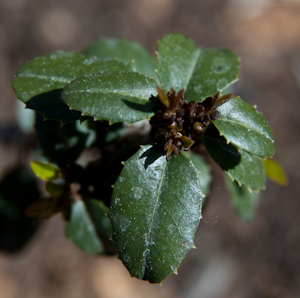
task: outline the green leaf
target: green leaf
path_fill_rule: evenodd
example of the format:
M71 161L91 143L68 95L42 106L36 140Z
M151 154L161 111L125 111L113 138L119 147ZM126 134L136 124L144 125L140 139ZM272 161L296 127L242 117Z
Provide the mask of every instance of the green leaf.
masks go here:
M239 57L229 50L216 48L206 49L199 49L192 40L181 34L175 33L167 34L158 43L158 51L157 55L159 64L158 71L158 75L160 79L161 87L167 92L172 86L177 92L182 89L186 89L185 96L185 100L198 102L223 90L236 81L239 73Z
M63 99L71 109L80 110L83 115L94 117L95 120L108 120L110 124L118 122L125 122L132 123L146 118L149 119L154 115L155 107L149 100L150 97L157 94L155 80L138 73L116 72L104 72L84 76L73 81L65 88L62 94Z
M71 209L70 220L65 224L66 232L66 236L70 239L82 250L88 253L104 253L104 248L102 243L98 237L96 229L88 212L85 205L82 201L77 201L72 204Z
M78 112L70 111L66 105L61 101L60 97L61 89L71 81L86 74L109 70L122 71L133 71L133 65L125 65L116 61L102 61L96 58L92 58L75 52L56 51L42 56L37 57L26 62L17 72L12 81L12 85L17 97L25 103L27 103L27 107L34 109L44 115L46 119L60 120L64 123L79 119L80 114Z
M36 178L29 169L16 168L6 174L0 183L0 250L11 252L20 250L29 240L38 226L33 224L33 220L25 216L24 211L27 206L40 198L40 192L37 183Z
M203 137L203 141L207 150L214 160L229 176L232 180L236 180L239 185L244 184L250 192L253 190L257 191L265 187L265 172L263 163L261 159L256 156L252 157L246 152L241 150L239 151L231 144L227 144L224 137L220 136L216 128L211 124L206 130Z
M245 221L249 221L253 220L258 202L259 197L258 193L254 192L250 193L247 188L243 185L239 186L237 182L233 181L226 175L225 174L225 179L228 190L229 190L231 202L236 212L241 219Z
M198 175L203 193L207 196L209 194L212 178L211 171L210 167L203 157L202 157L198 154L191 151L186 151L188 152L182 152L185 156L191 160L195 167L198 171Z
M100 201L95 199L90 199L86 201L86 207L93 222L98 235L101 239L107 240L112 237L112 227L111 222L107 215L109 211L109 208L103 204L104 203Z
M191 39L188 38L181 34L174 33L164 35L162 39L158 43L157 60L158 58L158 74L160 81L161 86L167 93L172 86L177 92L182 89L186 89L191 77L200 54L200 50Z
M35 175L39 178L43 180L48 181L53 180L59 177L60 169L60 168L51 164L39 161L32 161L31 164L31 168Z
M64 124L81 119L81 113L78 111L70 110L68 106L63 102L61 98L61 94L63 89L54 89L54 90L39 94L35 96L28 100L25 107L34 110L38 112L44 116L44 120L57 120L61 122L61 124Z
M89 133L84 133L79 130L77 126L79 124L75 122L69 123L61 127L59 122L51 120L44 121L42 116L36 112L36 122L35 127L38 139L38 143L43 155L49 159L50 161L59 165L74 161L78 158L81 153L87 146L87 142L89 137Z
M267 178L268 178L274 182L282 186L287 186L288 182L288 179L284 171L280 165L275 161L271 159L263 160L266 173Z
M104 38L100 40L93 43L85 49L84 54L91 56L95 56L100 59L105 60L111 60L115 58L121 62L128 63L134 60L135 62L135 67L137 71L149 77L154 77L156 80L157 76L154 70L157 68L157 62L152 56L142 45L137 42L124 39Z
M226 138L227 143L231 143L239 149L242 149L246 151L250 154L259 156L263 158L270 157L275 153L274 144L274 140L272 131L269 125L265 119L254 107L240 99L239 97L235 97L218 108L220 115L218 119L213 122L220 134Z
M203 196L198 176L198 172L194 166L186 157L181 154L177 156L172 155L167 163L165 153L161 149L155 146L148 145L142 147L137 153L127 160L121 173L114 186L111 208L109 215L113 224L114 238L120 258L132 276L155 283L159 283L170 274L175 272L188 252L194 245L194 237L201 215L201 209Z

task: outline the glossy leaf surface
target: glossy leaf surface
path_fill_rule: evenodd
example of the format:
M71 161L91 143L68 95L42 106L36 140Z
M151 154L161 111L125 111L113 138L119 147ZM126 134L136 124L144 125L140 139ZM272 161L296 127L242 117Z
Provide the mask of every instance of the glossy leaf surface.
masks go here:
M177 92L182 89L186 89L185 96L185 100L190 101L201 101L207 97L215 95L219 91L221 91L237 80L239 69L239 58L232 52L226 49L199 49L192 40L181 34L175 33L171 33L164 36L158 43L158 51L157 55L159 64L158 71L158 75L160 79L161 87L167 92L172 86Z
M65 229L66 227L66 236L70 239L82 250L88 253L104 253L104 247L97 234L97 232L92 220L86 208L85 204L81 201L76 201L71 205L70 220L66 224Z
M39 178L46 181L54 180L54 179L58 178L60 170L60 168L51 164L39 161L32 161L31 164L31 168L35 175Z
M90 57L74 52L57 51L34 58L28 61L21 67L20 67L12 81L13 88L18 98L26 103L31 98L42 93L43 93L57 89L61 89L71 81L77 78L87 74L110 70L128 71L132 70L132 66L127 66L116 61L102 61L96 58Z
M213 122L221 135L226 139L227 143L231 143L239 149L242 149L246 151L250 154L259 156L263 158L270 157L275 153L274 144L274 140L272 131L269 125L263 116L251 105L243 101L238 96L218 108L220 114L218 119Z
M29 205L40 198L40 192L37 183L36 178L29 169L16 168L5 175L0 184L0 249L9 252L19 251L28 241L35 231L37 227L32 219L25 216L24 211Z
M157 64L156 60L152 56L142 45L137 42L124 39L104 38L100 40L93 43L85 49L84 54L88 56L95 56L102 60L111 60L115 58L120 62L128 63L134 60L135 62L135 67L137 71L149 77L158 78L154 70L157 68Z
M263 163L261 158L255 156L251 157L247 152L243 151L238 151L235 146L231 144L227 144L224 137L220 136L216 128L211 124L206 130L203 139L205 145L207 150L214 160L232 179L237 181L239 185L243 184L250 190L259 190L265 188L265 172Z
M203 195L201 189L197 171L193 164L183 155L172 155L167 163L165 153L159 148L149 145L143 147L125 163L123 170L114 186L110 216L114 231L114 238L120 258L128 269L132 276L155 283L159 283L170 274L176 271L183 259L194 244L194 235L200 220Z
M225 175L225 179L227 187L228 188L231 202L237 214L241 219L245 221L249 221L253 220L258 202L259 196L258 192L254 192L250 193L248 189L245 186L241 185L240 187L236 181L232 181L229 177Z
M146 118L149 119L154 115L154 106L149 100L150 97L157 94L155 80L138 73L116 72L103 72L82 77L71 82L64 90L62 94L63 99L71 109L80 110L83 115L94 117L95 120L107 120L111 123L122 122L132 123Z
M70 111L65 103L61 101L60 94L63 87L76 78L80 77L87 74L109 70L124 71L133 71L133 64L125 65L116 61L102 61L96 58L92 58L75 52L56 51L42 56L37 57L26 62L18 71L12 81L12 85L17 97L28 105L26 106L41 113L48 119L60 120L65 123L79 119L80 115L78 112Z

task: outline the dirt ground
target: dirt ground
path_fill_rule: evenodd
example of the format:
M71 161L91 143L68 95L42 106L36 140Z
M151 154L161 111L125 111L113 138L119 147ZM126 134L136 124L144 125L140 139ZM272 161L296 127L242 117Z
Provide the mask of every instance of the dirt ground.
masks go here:
M150 284L130 277L119 260L114 257L95 257L84 254L64 238L62 222L58 215L47 221L23 251L15 255L0 254L0 298L78 297L95 298L144 297L227 298L289 298L300 297L300 201L298 196L300 191L300 163L299 159L300 145L300 1L296 0L184 0L85 0L0 0L0 88L1 92L0 127L0 174L18 162L20 150L17 138L13 133L15 125L15 99L10 82L17 68L28 59L57 49L80 51L91 42L104 36L136 39L154 53L157 41L166 32L181 32L192 38L200 46L209 47L213 46L230 48L241 57L242 65L239 82L235 84L234 92L246 101L258 107L273 128L276 152L274 158L284 167L289 179L289 185L284 188L268 182L266 191L262 193L256 216L253 222L245 223L238 219L230 205L220 171L215 166L214 171L216 177L211 196L196 236L197 249L190 252L180 268L178 276L172 275L164 281L162 286Z

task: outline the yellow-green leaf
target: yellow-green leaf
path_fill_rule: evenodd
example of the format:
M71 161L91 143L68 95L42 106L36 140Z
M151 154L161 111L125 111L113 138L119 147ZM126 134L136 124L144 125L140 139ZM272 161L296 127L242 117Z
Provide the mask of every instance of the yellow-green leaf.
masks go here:
M286 186L288 183L288 179L284 171L280 165L275 161L271 159L268 159L263 161L266 173L267 178L268 178L274 182L282 186Z
M40 161L32 161L31 164L31 168L35 175L39 178L43 180L48 181L53 180L59 177L60 168L51 164Z

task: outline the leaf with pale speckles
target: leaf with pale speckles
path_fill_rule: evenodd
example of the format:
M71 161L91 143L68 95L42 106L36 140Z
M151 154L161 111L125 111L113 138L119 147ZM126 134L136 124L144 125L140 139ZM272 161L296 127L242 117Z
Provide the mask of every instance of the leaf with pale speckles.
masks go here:
M60 99L60 95L62 88L66 86L70 81L87 74L110 70L121 71L131 71L135 68L133 64L125 64L121 63L116 60L108 61L103 61L94 57L90 57L74 52L58 51L46 54L27 61L24 65L20 67L12 81L12 85L18 99L26 103L26 107L33 109L43 114L46 119L60 120L63 124L80 118L80 113L74 111L70 111L67 105Z
M63 90L62 97L67 105L76 110L80 110L83 115L91 116L96 120L108 120L110 124L120 122L126 122L131 123L148 118L149 119L154 115L155 107L153 103L149 101L150 96L157 94L156 86L157 84L155 80L147 77L139 73L131 72L119 72L105 72L92 74L84 76L73 81Z
M251 105L243 101L239 97L235 97L218 108L220 114L218 119L213 122L221 135L226 139L227 143L231 143L239 149L246 151L251 155L256 155L262 158L270 157L275 153L274 144L274 140L272 130L271 128L263 116Z
M218 91L222 91L237 80L240 68L239 61L239 57L229 50L217 48L199 49L192 40L181 34L175 33L171 33L164 36L158 43L158 50L157 54L158 60L158 75L160 79L161 87L167 92L172 86L177 92L181 89L185 89L185 100L199 102L207 97L215 95Z
M201 215L201 210L203 195L200 184L198 172L190 160L181 154L171 156L168 163L164 152L159 147L148 145L142 147L139 151L126 161L125 165L114 187L111 209L109 215L111 219L114 231L114 238L118 251L119 257L130 272L132 276L155 283L159 283L170 274L176 271L183 259L194 244L194 237Z

